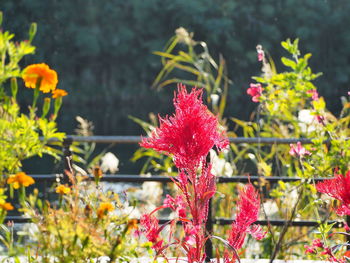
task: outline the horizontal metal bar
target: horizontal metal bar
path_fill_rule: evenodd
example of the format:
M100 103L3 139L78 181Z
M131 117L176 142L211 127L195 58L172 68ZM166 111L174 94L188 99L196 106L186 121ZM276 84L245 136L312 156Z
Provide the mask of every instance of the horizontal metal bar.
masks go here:
M85 136L67 135L66 138L73 141L78 142L83 142L107 144L115 143L132 144L136 144L141 142L141 136ZM277 138L255 137L251 138L241 137L230 137L229 140L231 143L235 143L237 144L242 143L255 144L259 143L264 144L291 144L296 143L299 141L304 144L308 144L312 143L312 140L307 138ZM49 139L49 142L57 142L57 139Z
M300 220L302 221L294 221L290 222L289 226L300 227L315 227L319 225L320 224L316 221ZM264 225L279 226L283 226L287 223L286 222L285 220L259 220L254 223L257 224ZM7 216L5 220L5 222L12 221L15 223L26 223L30 222L30 218L26 217L18 216ZM213 224L218 225L227 225L231 224L234 220L233 219L221 218L217 218L212 220ZM339 228L343 227L345 223L338 221L329 221L328 224L336 223L333 227ZM159 223L163 224L168 222L170 220L168 219L161 219L160 218Z
M168 176L153 175L149 176L122 174L114 175L116 174L105 174L101 179L101 181L110 182L129 182L140 183L152 181L155 182L172 182L171 178ZM236 175L238 176L226 177L217 177L217 183L242 182L256 181L261 180L265 180L271 182L276 182L280 181L289 182L293 182L307 179L303 178L295 177L290 177L280 176L282 177L274 176L265 177L263 176L256 176ZM51 181L51 182L55 181L58 176L62 178L62 175L56 174L33 174L29 175L39 182L42 181ZM326 180L332 178L315 178L315 181L319 181ZM90 178L93 178L93 175L89 175Z
M299 221L294 221L290 222L289 226L302 227L316 227L320 224L316 221L310 220L301 220ZM255 224L266 225L279 226L283 226L285 225L287 221L280 219L281 220L276 219L278 220L259 220L255 222ZM213 220L213 223L217 225L227 225L231 224L234 220L233 219L223 218L217 218ZM339 228L343 227L344 226L344 222L340 221L329 221L326 223L330 224L335 223L334 227Z

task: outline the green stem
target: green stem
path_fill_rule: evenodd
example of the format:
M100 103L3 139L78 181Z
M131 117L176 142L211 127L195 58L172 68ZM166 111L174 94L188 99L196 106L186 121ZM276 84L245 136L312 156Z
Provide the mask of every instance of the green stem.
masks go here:
M19 202L22 206L23 205L25 201L26 191L24 186L22 184L19 191Z
M35 89L34 88L33 98L33 102L30 110L30 114L31 118L34 118L35 114L35 110L37 102L40 92L41 78L38 78Z

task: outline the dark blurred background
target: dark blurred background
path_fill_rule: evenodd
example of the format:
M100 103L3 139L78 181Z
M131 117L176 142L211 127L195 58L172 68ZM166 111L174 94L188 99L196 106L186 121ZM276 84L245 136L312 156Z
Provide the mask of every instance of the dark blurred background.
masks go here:
M139 135L142 131L139 126L129 119L128 114L146 120L149 112L165 113L172 111L171 98L175 87L168 87L159 92L149 87L161 68L160 59L151 52L161 50L178 27L182 26L194 33L194 39L206 41L212 54L216 60L221 53L227 61L229 77L234 81L230 87L228 103L225 115L246 119L256 106L245 93L252 76L260 73L260 63L258 63L255 48L257 44L261 44L268 50L279 66L279 58L285 54L279 43L287 38L300 38L300 47L303 53L312 52L311 66L314 72L324 72L316 83L321 95L326 97L329 109L336 114L340 109L340 96L345 95L349 89L350 63L350 0L344 0L158 0L28 0L0 0L0 8L4 13L3 28L14 32L19 40L26 38L30 22L38 22L38 32L33 44L38 47L36 54L25 59L24 64L45 62L59 73L59 88L66 89L70 95L64 98L64 103L59 120L59 128L71 135L76 127L75 115L79 115L93 122L95 126L95 135Z

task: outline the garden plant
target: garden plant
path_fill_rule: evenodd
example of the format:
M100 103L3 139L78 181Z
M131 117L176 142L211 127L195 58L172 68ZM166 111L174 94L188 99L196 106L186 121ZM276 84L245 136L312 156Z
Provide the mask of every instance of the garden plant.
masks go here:
M172 182L161 205L142 214L141 218L133 218L127 191L115 192L106 189L101 181L108 169L114 173L118 170L117 165L107 167L100 161L102 157L117 158L106 150L94 156L95 144L72 144L73 158L80 166L70 163L49 189L49 194L44 196L41 188L36 189L35 180L27 174L23 161L49 154L59 161L62 155L60 147L66 135L58 131L57 122L63 99L69 93L57 87L59 80L57 72L44 63L24 65L23 57L36 52L32 42L37 30L36 24L31 24L27 40L16 42L14 34L4 30L0 31L0 237L5 260L32 262L131 262L143 257L149 260L184 261L191 263L212 261L237 262L244 257L279 259L319 259L342 263L349 261L348 242L350 231L346 216L350 216L350 187L349 92L340 99L343 107L339 116L334 116L327 108L326 102L317 89L315 82L322 75L312 71L309 65L311 54L302 55L299 49L299 40L286 40L281 43L287 55L275 62L269 52L261 45L256 46L257 60L262 70L246 88L245 93L256 107L248 121L225 115L225 109L231 101L230 92L234 84L228 77L224 56L213 56L205 42L195 40L194 35L183 28L178 28L163 50L154 52L161 60L162 66L153 83L153 88L164 89L177 85L173 101L175 111L172 115L158 118L150 113L151 124L136 117L129 117L141 125L147 133L133 157L133 161L146 157L141 173L154 172L168 176ZM314 219L318 226L300 231L300 235L296 235L291 226L292 221ZM233 176L244 174L249 183L216 184L218 176ZM232 219L230 226L208 228L212 215ZM92 135L92 124L79 116L79 136ZM27 222L22 228L5 220L9 212L21 215ZM264 145L261 138L296 139L294 143ZM258 143L230 143L229 139L240 136L248 138L259 137ZM297 178L291 182L270 183L268 177ZM170 213L169 221L161 225L159 216ZM275 219L284 219L283 226L273 226L270 222ZM260 219L268 221L266 229L255 223ZM214 250L214 258L209 258L208 249ZM281 72L276 65L282 65L287 68ZM25 98L19 103L19 93ZM190 90L184 84L193 86ZM257 180L250 180L256 174Z

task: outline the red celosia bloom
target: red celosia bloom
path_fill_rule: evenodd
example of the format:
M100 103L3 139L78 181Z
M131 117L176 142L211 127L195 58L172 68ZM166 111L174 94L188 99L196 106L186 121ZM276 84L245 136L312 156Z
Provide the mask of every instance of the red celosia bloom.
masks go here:
M252 224L258 220L258 215L260 204L260 198L258 193L255 189L252 184L247 184L244 189L240 191L239 196L240 198L237 203L238 207L238 213L235 220L232 224L232 227L229 233L228 241L230 245L236 249L236 250L241 248L245 239L246 233L253 233L258 239L262 239L265 235L260 228Z
M206 255L204 249L207 240L211 237L211 233L207 233L205 226L208 214L209 202L216 191L215 176L211 173L212 165L207 157L210 150L215 146L220 150L228 145L228 140L218 130L218 120L207 108L202 102L202 89L193 89L189 94L185 86L179 85L178 90L174 99L175 114L170 117L160 118L160 127L155 130L149 138L142 140L141 146L154 149L158 151L173 155L175 165L180 169L177 178L172 179L180 191L180 195L175 197L167 196L162 206L157 208L149 215L143 215L140 222L147 239L152 242L158 256L165 248L175 245L185 251L188 263L204 262ZM250 233L257 239L263 238L264 234L260 226L252 225L257 219L260 204L259 195L251 184L250 184L240 192L240 201L238 201L238 213L229 236L229 244L237 249L242 246L246 233ZM177 213L178 217L168 222L173 226L170 230L168 243L158 235L165 225L159 227L158 220L152 215L155 211L168 207ZM183 238L173 237L177 220L181 222L185 234ZM237 255L232 256L232 252L225 251L224 258L231 262Z
M238 212L235 220L232 224L229 233L228 242L236 251L242 247L247 233L249 233L258 240L263 239L267 232L263 232L260 225L251 225L258 219L258 215L260 204L260 198L258 193L255 189L252 184L247 184L244 189L239 192L239 199L237 203L238 208ZM232 263L236 262L237 254L230 251L231 250L226 249L224 253L224 263Z
M316 188L318 192L324 193L340 201L341 201L341 206L336 210L337 214L342 216L345 215L350 215L350 169L346 174L345 176L344 176L340 174L336 174L334 179L325 180L325 181L316 184Z
M247 89L247 94L251 96L252 96L252 101L255 102L259 102L259 99L262 94L263 90L264 90L261 85L262 84L255 84L251 83L250 86L251 87Z
M297 146L293 145L295 144L290 144L290 149L289 154L293 156L305 157L303 156L307 155L311 155L311 153L304 148L299 141L298 143L297 141Z
M184 85L179 85L177 94L174 99L175 113L172 117L160 118L160 127L153 132L150 138L142 139L141 146L147 148L152 148L158 151L173 155L175 165L179 168L187 168L192 169L199 166L206 156L211 148L215 146L220 149L227 147L228 141L223 135L223 133L218 132L218 120L207 108L202 102L202 96L203 90L194 88L189 94Z
M154 216L149 214L144 214L140 219L140 223L144 230L143 232L148 240L153 243L153 247L154 249L159 250L162 246L163 241L159 234L161 230L158 219Z

